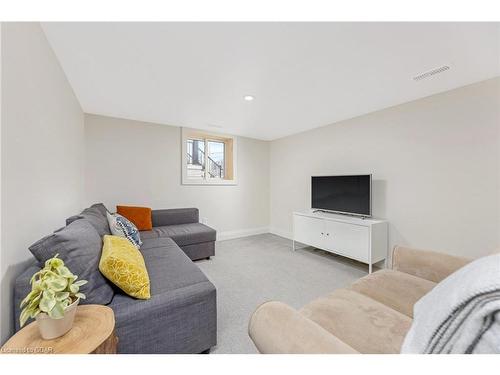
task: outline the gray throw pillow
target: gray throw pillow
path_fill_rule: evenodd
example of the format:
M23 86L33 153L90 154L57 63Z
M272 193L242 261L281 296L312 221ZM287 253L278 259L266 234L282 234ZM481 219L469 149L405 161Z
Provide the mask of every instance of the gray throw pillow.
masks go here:
M113 297L114 293L112 288L100 272L98 266L100 260L102 249L102 241L100 236L92 225L86 220L75 220L67 226L38 241L29 247L30 251L39 262L43 264L48 259L58 254L68 268L81 279L87 280L89 283L82 287L82 292L88 297L81 303L89 303L107 305Z
M108 211L102 203L98 203L91 206L85 209L79 214L66 219L66 225L68 225L74 221L80 219L85 219L90 222L97 231L101 237L107 234L111 234L106 215Z

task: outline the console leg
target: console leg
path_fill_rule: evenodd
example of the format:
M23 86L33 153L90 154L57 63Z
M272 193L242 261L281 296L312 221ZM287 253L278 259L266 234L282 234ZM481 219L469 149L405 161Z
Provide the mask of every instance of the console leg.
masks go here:
M295 242L296 241L292 240L292 248L294 252L296 250L295 246Z
M372 272L372 265L373 264L369 263L369 274L373 273Z

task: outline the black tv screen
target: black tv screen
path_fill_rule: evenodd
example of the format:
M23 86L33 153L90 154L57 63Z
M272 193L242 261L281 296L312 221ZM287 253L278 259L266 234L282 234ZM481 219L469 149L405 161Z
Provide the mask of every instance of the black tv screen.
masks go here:
M313 176L311 189L312 193L312 197L311 205L312 209L324 210L365 216L371 216L371 175L343 175L341 176Z

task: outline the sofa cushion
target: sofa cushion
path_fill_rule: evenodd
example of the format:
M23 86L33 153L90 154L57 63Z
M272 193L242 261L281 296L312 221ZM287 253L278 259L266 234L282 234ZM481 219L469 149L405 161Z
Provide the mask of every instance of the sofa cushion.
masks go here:
M141 240L145 241L145 240L149 239L158 238L158 233L152 230L147 230L149 231L140 231L140 234Z
M327 296L316 300L303 307L300 312L305 316L318 324L344 342L361 353L399 353L404 339L412 323L412 319L405 315L387 306L353 290L340 289Z
M214 286L199 269L170 238L155 238L145 240L140 250L143 255L150 278L151 296L150 300L138 300L132 299L123 293L117 292L109 306L114 310L116 323L115 327L120 341L118 347L119 353L198 353L216 344L216 291Z
M108 211L102 203L98 203L84 209L80 214L72 216L66 219L66 225L70 224L74 221L80 219L86 219L97 231L101 237L107 234L111 234L106 215Z
M36 259L41 263L52 257L57 253L69 269L81 279L87 280L89 283L82 287L82 291L86 296L86 300L81 303L108 304L113 296L113 289L99 271L98 266L101 255L102 245L102 240L95 228L86 220L75 220L65 227L38 241L29 247L29 249Z
M191 223L187 224L173 225L166 226L154 227L153 230L157 235L157 237L170 237L180 246L212 241L216 241L216 231L213 229L201 223Z
M199 212L197 208L179 208L175 209L168 209L152 210L152 221L153 227L172 225L184 224L191 223L195 223L199 222Z
M145 239L141 248L141 252L143 252L147 251L151 249L162 248L168 248L172 247L173 248L178 247L172 239L167 237L162 238L156 237L153 238Z
M381 270L368 275L353 283L349 288L357 292L365 295L406 315L413 318L413 308L414 304L434 287L436 283L411 275L402 272L390 270Z
M143 256L150 279L150 283L151 297L153 298L157 295L198 283L208 281L208 280L201 270L191 261L172 239L168 238L158 238L154 239L145 240L140 250ZM121 303L133 303L126 294L117 293L113 300L112 305L116 306Z
M186 255L192 260L197 260L209 257L215 255L215 241L205 242L179 246ZM158 233L153 231L141 231L141 237L145 243L141 246L141 250L146 250L151 247L161 247L165 240L174 241L169 237L158 237Z

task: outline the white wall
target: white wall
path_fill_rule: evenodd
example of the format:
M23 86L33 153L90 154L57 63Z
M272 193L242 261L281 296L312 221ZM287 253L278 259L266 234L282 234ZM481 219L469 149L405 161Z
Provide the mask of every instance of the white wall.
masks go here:
M477 256L487 254L499 248L499 204L500 186L499 173L500 79L496 78L391 108L271 142L270 163L271 187L271 229L275 233L290 237L292 211L310 209L310 176L324 174L344 174L373 173L373 215L390 220L390 245L401 244L440 250L458 255Z
M237 138L238 185L234 186L193 186L181 185L181 128L177 127L85 114L86 153L86 204L102 202L111 210L116 210L116 204L142 205L154 208L197 207L200 211L200 217L208 218L208 224L217 230L219 239L245 234L267 232L269 224L269 142L242 137Z
M80 211L83 201L83 172L84 131L82 110L61 68L38 23L2 23L2 88L1 141L1 174L2 180L1 203L1 343L8 337L12 329L12 296L13 280L24 267L25 260L32 258L27 247L43 236L64 225L65 218Z
M2 24L0 21L0 167L2 160L2 135L1 137L2 131L2 90L2 57L1 59L2 51ZM2 178L0 172L0 278L2 274L3 276L3 271L1 251L2 247L2 217L1 213L2 209L2 202L1 198L2 190ZM4 329L2 328L3 320L2 308L0 306L0 346L4 340ZM2 296L3 294L2 289L0 286L0 303L4 302ZM1 277L0 282L1 284Z

